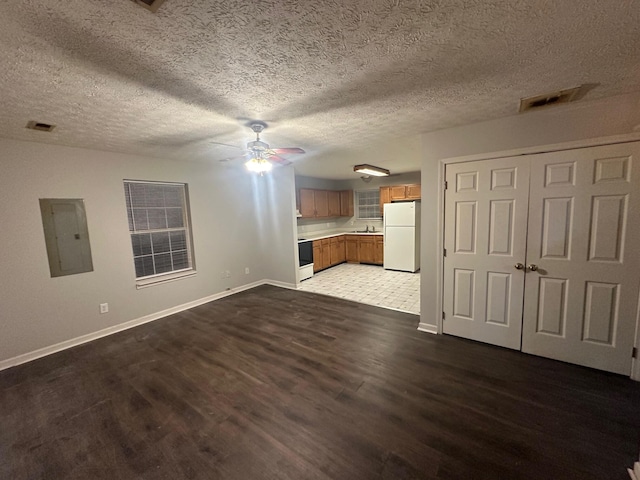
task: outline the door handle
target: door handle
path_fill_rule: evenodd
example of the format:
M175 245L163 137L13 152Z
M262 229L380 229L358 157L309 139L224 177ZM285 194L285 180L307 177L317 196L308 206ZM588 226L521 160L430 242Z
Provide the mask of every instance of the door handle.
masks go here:
M536 271L538 270L538 266L534 264L529 264L527 268L531 271Z
M514 265L517 270L521 270L524 269L524 264L520 263L517 263Z

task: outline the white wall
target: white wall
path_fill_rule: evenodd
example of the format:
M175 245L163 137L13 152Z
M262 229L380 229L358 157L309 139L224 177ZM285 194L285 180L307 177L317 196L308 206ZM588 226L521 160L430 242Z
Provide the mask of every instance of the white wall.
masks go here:
M615 135L629 134L640 131L640 92L594 101L582 101L486 122L438 131L423 135L422 186L421 312L421 325L436 325L441 315L436 284L440 271L441 253L438 245L439 229L434 227L438 225L439 200L442 194L440 182L440 160L455 157L483 154L490 158L492 152L501 152Z
M243 171L186 161L182 162L74 148L0 139L0 223L2 230L0 237L0 362L14 357L212 295L225 290L267 278L295 283L293 240L280 244L274 240L274 232L282 225L265 226L258 223L266 217L273 221L270 211L277 210L276 217L290 217L288 229L293 238L295 232L292 208L280 210L274 207L281 202L278 189L272 203L261 201L262 193L254 183L257 179ZM197 276L137 290L124 200L123 179L188 182L193 228L193 238ZM85 200L94 272L55 278L50 278L38 198L81 198ZM293 174L289 171L283 195L292 203ZM265 235L274 242L264 251L259 235ZM99 303L109 302L109 314L99 315ZM221 278L223 269L231 271L231 278ZM262 204L264 211L256 211L256 204ZM250 268L250 275L243 273L246 266Z
M298 281L298 256L296 226L295 185L293 165L274 169L268 175L252 177L255 188L259 193L254 210L258 215L257 223L258 229L255 248L260 248L263 261L266 269L265 278L286 286L294 286Z

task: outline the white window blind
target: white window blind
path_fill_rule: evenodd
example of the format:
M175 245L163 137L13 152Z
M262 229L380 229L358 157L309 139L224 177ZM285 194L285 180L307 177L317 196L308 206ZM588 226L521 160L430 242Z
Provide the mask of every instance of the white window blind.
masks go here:
M152 277L192 269L191 235L187 205L187 184L134 181L125 180L124 184L128 219L136 274L137 279Z

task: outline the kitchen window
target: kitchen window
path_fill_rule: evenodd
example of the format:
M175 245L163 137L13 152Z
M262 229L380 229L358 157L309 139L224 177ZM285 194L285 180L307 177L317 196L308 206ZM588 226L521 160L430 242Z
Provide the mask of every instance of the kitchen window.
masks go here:
M381 219L380 210L380 193L379 189L371 190L366 190L356 191L357 218L365 220L372 219Z
M193 255L191 243L191 232L189 220L187 185L182 183L169 183L125 180L124 185L129 228L131 238L136 278L138 287L177 278L195 273L193 269Z

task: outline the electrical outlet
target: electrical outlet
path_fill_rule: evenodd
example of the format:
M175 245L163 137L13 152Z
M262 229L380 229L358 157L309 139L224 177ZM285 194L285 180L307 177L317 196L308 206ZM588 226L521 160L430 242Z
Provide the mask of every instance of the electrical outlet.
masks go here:
M247 274L247 276L250 272L250 271L249 267L245 267L245 274Z
M231 272L227 270L226 273L226 278L230 278L231 276Z
M103 314L108 313L109 310L108 303L102 303L99 305L100 309L100 314Z

